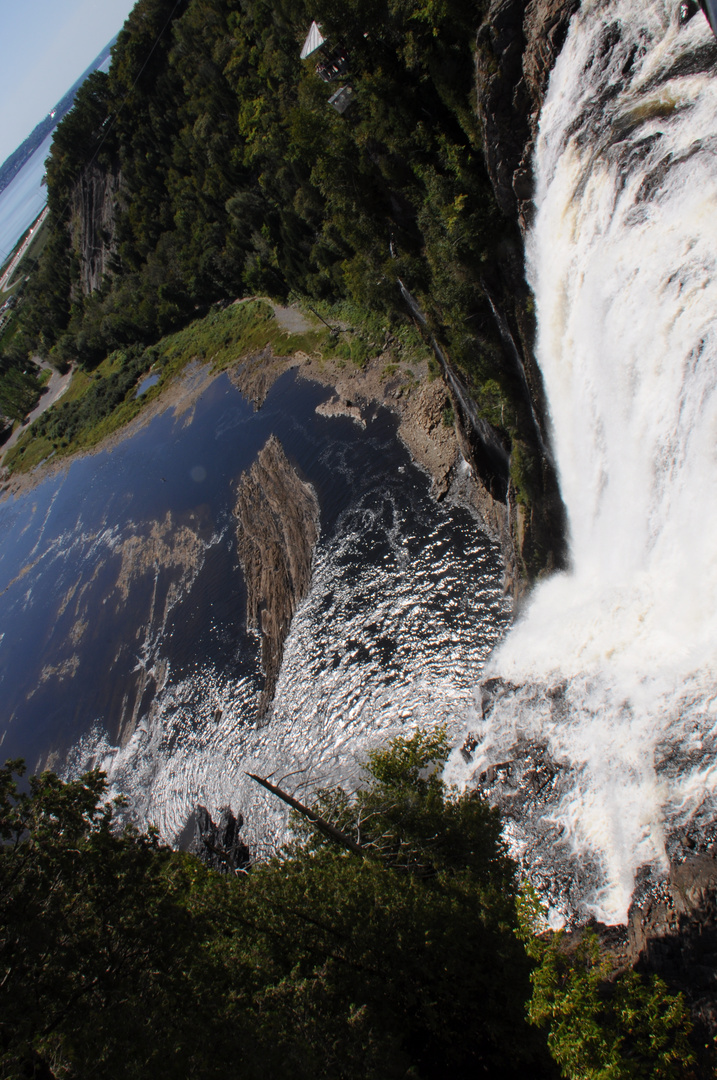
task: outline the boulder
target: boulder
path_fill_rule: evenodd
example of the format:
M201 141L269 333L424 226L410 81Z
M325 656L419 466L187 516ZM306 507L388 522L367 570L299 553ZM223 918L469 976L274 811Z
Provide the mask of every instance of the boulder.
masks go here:
M235 816L229 807L221 808L219 821L215 824L205 806L198 806L194 814L195 825L192 849L205 864L212 869L221 873L227 873L245 870L250 864L250 851L241 838L240 831L243 825L243 818L241 814Z

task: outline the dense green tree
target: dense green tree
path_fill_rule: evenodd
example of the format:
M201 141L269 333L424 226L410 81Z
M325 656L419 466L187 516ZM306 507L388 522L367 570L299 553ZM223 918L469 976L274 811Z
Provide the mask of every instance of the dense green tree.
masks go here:
M417 292L466 370L480 384L487 362L481 359L493 319L480 287L505 228L494 205L482 160L477 123L470 107L473 75L472 41L481 13L461 5L378 0L369 5L320 0L316 9L250 0L139 0L115 46L110 73L89 79L55 137L48 173L53 232L72 248L66 277L36 293L37 317L27 316L32 338L45 352L60 339L54 355L61 360L74 355L89 367L117 346L158 337L213 301L252 291L286 293L287 289L333 299L348 297L376 310L400 312L399 275ZM90 164L122 176L114 227L114 272L104 287L90 298L78 294L72 193ZM302 63L297 55L311 16L321 19L330 44L346 50L355 102L343 117L328 106L328 97L338 84L325 85L314 72L315 58ZM58 251L45 259L46 268L57 262ZM470 332L452 333L453 326L470 326Z
M65 785L50 773L30 780L29 791L19 792L13 774L14 762L0 770L0 999L0 1059L3 1077L98 1074L113 1076L149 1075L155 1063L162 1075L181 1075L179 1068L167 1068L165 1057L182 1038L176 1022L187 992L186 963L197 942L196 927L186 907L187 875L195 870L159 847L155 837L113 827L113 806L101 803L106 781L96 772Z
M40 392L40 387L35 366L26 361L19 362L8 356L0 356L0 416L10 421L22 420L37 402Z
M360 845L361 855L342 849L311 824L296 824L301 837L289 850L289 859L254 869L243 912L261 946L272 979L258 993L254 1004L268 1017L270 1038L264 1050L277 1065L288 1054L301 1076L342 1077L516 1077L553 1075L540 1038L532 1039L525 1023L525 1003L529 994L529 961L516 936L516 871L501 842L499 817L480 798L448 792L441 776L448 746L441 732L396 739L389 748L371 753L367 766L367 784L352 798L339 789L325 792L314 808Z
M105 802L106 782L98 771L65 784L48 772L19 788L17 762L0 769L0 1066L4 1077L206 1078L330 1080L556 1077L560 1073L574 1080L686 1080L693 1075L687 1009L660 981L629 973L613 977L593 935L568 950L560 937L536 936L501 836L499 817L478 796L449 791L440 776L448 748L443 731L406 736L370 755L359 791L327 790L295 824L295 838L279 857L239 874L220 875L118 820L117 805Z
M497 817L478 799L451 796L435 771L446 751L443 737L419 735L371 756L365 788L354 798L328 791L321 808L362 839L357 855L335 846L312 828L304 829L284 855L243 875L224 878L205 870L195 859L161 848L155 837L117 826L115 807L103 802L106 782L98 772L64 785L50 773L30 781L29 790L19 792L11 763L0 771L0 1055L4 1076L207 1076L328 1078L486 1076L551 1075L540 1039L523 1018L530 964L515 935L515 874L500 841Z
M536 960L529 1014L532 1023L547 1031L550 1052L567 1080L694 1080L696 1060L689 1038L692 1028L690 1014L682 994L672 994L661 978L632 971L616 971L609 955L602 950L596 933L590 928L568 938L563 932L535 934L540 924L541 907L536 895L528 889L521 899L521 926L528 953Z

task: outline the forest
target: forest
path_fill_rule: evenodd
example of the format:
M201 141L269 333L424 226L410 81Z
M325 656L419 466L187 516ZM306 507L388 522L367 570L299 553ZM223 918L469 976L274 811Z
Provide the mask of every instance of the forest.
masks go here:
M109 73L94 72L82 85L73 108L57 129L47 170L51 236L25 291L20 329L0 356L0 405L30 357L40 355L62 370L73 363L90 372L112 352L153 343L212 308L241 296L262 295L334 303L346 301L399 327L411 319L400 285L415 295L434 334L507 453L516 501L528 506L542 484L523 374L506 356L491 302L507 288L502 274L506 254L521 250L517 225L499 212L484 164L481 132L475 109L475 40L483 9L454 0L319 1L311 7L281 0L139 0L113 48ZM301 61L300 49L312 19L319 20L327 40L320 53ZM328 101L342 85L352 88L351 105L340 115ZM324 82L316 59L342 58L334 81ZM93 224L91 209L103 199L111 213ZM101 272L88 284L88 267L100 252ZM25 400L8 415L19 419ZM497 481L503 499L507 477Z
M335 788L318 793L309 815L295 814L292 843L267 860L239 867L226 858L223 873L209 869L196 855L174 851L122 821L122 806L107 800L106 781L99 771L65 783L49 772L25 782L19 762L7 762L0 775L0 1065L7 1080L26 1078L277 1078L359 1080L474 1078L608 1080L684 1080L699 1075L687 1005L657 977L611 971L592 932L567 947L562 935L545 935L539 902L528 887L519 888L517 868L506 852L499 815L474 793L457 794L441 778L449 747L444 730L422 730L369 753L362 785L352 795Z

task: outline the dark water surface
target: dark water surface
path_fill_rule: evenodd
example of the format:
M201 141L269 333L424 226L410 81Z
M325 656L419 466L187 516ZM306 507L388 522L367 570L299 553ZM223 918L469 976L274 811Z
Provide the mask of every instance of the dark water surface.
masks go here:
M438 505L429 496L429 484L396 436L396 419L385 409L369 412L365 431L347 417L319 417L314 410L331 392L286 372L256 412L225 375L216 378L185 413L169 409L111 449L73 462L65 474L49 478L23 497L0 503L0 732L4 757L23 756L34 769L48 761L59 766L69 751L77 769L101 761L118 789L130 794L138 817L157 821L167 836L176 835L193 802L234 802L247 763L288 768L307 755L338 778L373 734L414 722L453 717L472 707L472 691L491 646L506 626L510 610L500 591L500 555L465 510ZM262 684L256 634L246 630L244 583L236 555L235 492L237 482L272 433L278 437L290 462L315 489L322 513L311 591L297 613L286 647L273 718L258 725L255 704Z

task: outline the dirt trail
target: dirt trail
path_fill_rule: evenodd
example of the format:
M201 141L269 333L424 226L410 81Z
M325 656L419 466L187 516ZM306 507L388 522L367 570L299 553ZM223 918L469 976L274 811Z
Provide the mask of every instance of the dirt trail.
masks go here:
M54 404L64 393L69 385L72 375L72 369L63 376L54 370L47 362L35 357L35 361L42 369L51 371L51 377L36 407L28 416L25 421L16 428L8 440L0 449L0 467L1 469L6 454L17 442L28 426Z

